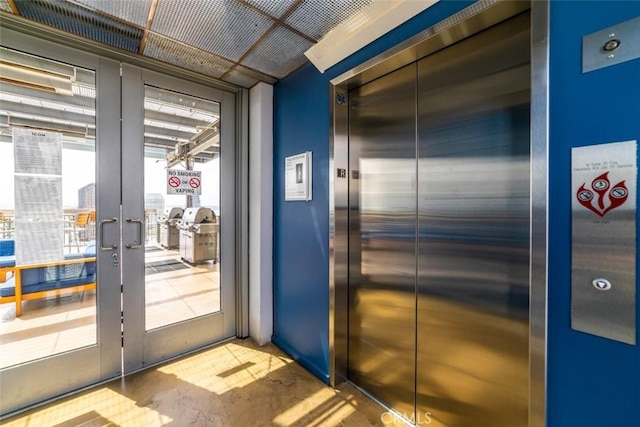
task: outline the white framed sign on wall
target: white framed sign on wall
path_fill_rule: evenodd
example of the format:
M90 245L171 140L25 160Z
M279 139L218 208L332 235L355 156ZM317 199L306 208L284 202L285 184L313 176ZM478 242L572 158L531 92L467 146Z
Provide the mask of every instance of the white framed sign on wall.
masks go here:
M307 152L291 156L285 158L285 201L308 201L312 200L312 152Z

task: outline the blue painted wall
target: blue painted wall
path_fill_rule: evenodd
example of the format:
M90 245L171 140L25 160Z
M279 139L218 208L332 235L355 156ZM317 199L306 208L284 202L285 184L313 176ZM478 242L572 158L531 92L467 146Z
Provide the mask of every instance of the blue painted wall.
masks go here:
M608 27L640 15L640 2L624 1L555 1L551 3L550 58L550 134L549 251L548 418L551 426L640 426L640 348L616 342L571 330L570 325L570 240L571 236L570 209L573 196L570 185L571 147L640 139L640 59L583 74L581 70L582 36Z
M551 3L550 129L549 258L548 426L640 426L640 348L570 330L570 200L570 147L634 139L640 140L640 60L585 74L581 74L581 42L582 36L640 15L640 1L558 1ZM310 63L276 85L274 109L274 342L323 380L328 378L328 203L329 80L467 6L472 2L442 1L321 75ZM284 202L284 157L308 150L313 151L313 202Z

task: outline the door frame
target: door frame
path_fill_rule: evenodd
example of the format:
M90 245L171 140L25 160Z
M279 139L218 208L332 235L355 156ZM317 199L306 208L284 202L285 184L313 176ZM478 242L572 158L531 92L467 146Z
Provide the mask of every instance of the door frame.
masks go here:
M547 251L548 229L547 225L548 139L548 108L549 4L547 0L530 2L497 2L481 0L446 19L447 25L437 24L333 79L330 85L329 199L329 377L332 387L347 380L348 339L349 194L348 177L342 173L349 170L349 142L348 137L349 115L349 90L362 85L527 10L531 10L531 171L531 217L529 372L529 426L544 426L546 422L547 316Z

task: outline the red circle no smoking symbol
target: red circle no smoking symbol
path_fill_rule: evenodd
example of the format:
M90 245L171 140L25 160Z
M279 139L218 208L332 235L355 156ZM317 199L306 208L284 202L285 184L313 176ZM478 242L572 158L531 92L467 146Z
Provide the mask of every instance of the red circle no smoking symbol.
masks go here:
M197 178L194 177L189 180L189 184L193 189L199 188L200 184L200 180Z
M180 186L181 182L180 178L174 176L169 178L168 183L172 188L176 188Z

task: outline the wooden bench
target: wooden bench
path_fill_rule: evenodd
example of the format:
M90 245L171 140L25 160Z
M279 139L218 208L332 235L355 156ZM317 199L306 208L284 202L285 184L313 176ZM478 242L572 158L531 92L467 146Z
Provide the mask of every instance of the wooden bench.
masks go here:
M95 256L88 257L80 256L75 259L66 259L61 261L7 267L0 268L0 277L6 277L6 272L12 272L13 276L0 284L0 304L14 302L16 306L16 317L22 316L22 301L43 298L51 296L58 296L65 293L74 292L79 292L96 289L96 260Z

